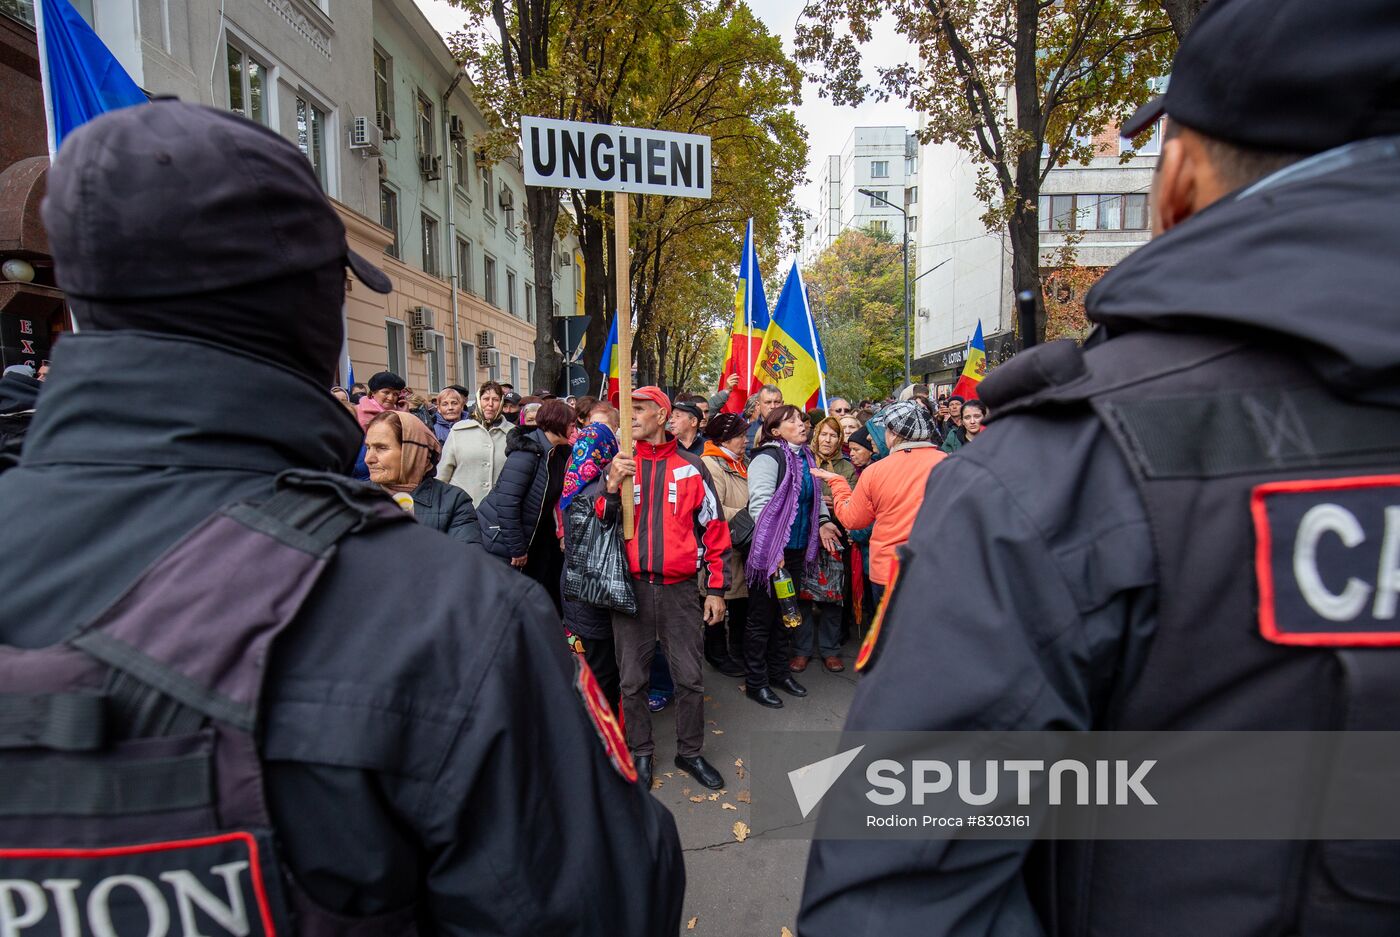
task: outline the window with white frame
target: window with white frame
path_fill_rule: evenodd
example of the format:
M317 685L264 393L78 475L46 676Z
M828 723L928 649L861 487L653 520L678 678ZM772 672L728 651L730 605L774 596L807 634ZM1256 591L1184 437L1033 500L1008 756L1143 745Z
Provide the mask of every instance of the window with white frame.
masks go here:
M488 367L488 379L495 382L499 383L502 379L499 353L493 357L494 363Z
M496 272L496 259L488 254L483 254L483 298L493 306L499 306L497 293Z
M869 204L871 208L879 208L886 207L886 201L881 200L888 200L888 190L871 190Z
M524 308L525 318L528 323L535 323L535 303L534 288L532 284L527 282L524 287Z
M392 319L386 319L386 333L387 369L403 377L407 371L407 349L406 344L407 330L404 322Z
M397 192L381 182L380 189L380 225L392 232L393 239L386 249L387 253L399 259L402 255L400 246L398 198Z
M889 230L888 221L881 219L879 220L875 220L870 223L870 227L872 231L880 233L888 233Z
M458 383L467 388L469 392L474 394L475 375L477 370L476 349L473 343L464 341L459 343Z
M473 280L472 273L472 254L470 241L464 238L458 238L456 248L459 279L458 287L465 292L473 292L472 284Z
M305 98L298 96L296 100L296 141L298 146L310 161L323 190L327 190L328 175L326 145L325 141L327 117L326 112Z
M917 230L917 215L909 215L907 218L907 230L912 233Z
M266 125L269 121L267 94L269 82L268 67L247 51L229 41L226 45L229 93L228 108L258 123Z
M394 108L393 102L392 59L381 49L376 46L373 50L373 63L376 117L376 122L381 130L387 133L391 127L385 125L392 122Z
M906 188L905 193L905 205L913 205L918 203L918 186L911 186Z
M511 316L519 317L519 313L516 302L516 285L517 277L516 273L508 268L506 274L506 310Z
M492 199L494 174L492 169L481 162L478 157L478 170L481 177L482 210L484 215L490 220L494 221L495 211L495 206Z
M520 360L517 356L511 356L509 368L510 382L512 386L516 386L520 384L519 368ZM531 388L526 388L527 394Z
M425 212L421 216L422 262L424 271L434 276L440 276L439 245L439 227L437 219Z
M535 381L534 377L535 373L535 365L532 361L527 363L527 388L533 393L535 386Z
M871 161L870 175L872 179L885 178L889 177L889 160Z
M1152 126L1151 134L1144 143L1135 151L1138 156L1160 156L1164 119L1159 118Z
M453 177L455 186L462 190L464 195L468 184L468 160L466 143L464 139L459 138L452 141L453 159Z
M445 335L434 331L431 335L432 343L428 356L428 380L430 392L440 391L446 384L446 374Z
M419 156L432 155L436 152L434 146L434 110L432 102L423 92L419 91L415 97L415 131L416 151Z

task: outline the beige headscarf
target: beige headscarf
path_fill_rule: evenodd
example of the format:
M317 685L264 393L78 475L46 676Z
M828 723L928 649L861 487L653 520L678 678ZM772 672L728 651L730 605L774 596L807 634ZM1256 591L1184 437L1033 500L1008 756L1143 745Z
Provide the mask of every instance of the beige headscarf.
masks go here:
M438 460L441 448L436 436L413 414L400 411L390 411L401 427L402 449L399 482L380 486L391 492L412 492L435 467Z

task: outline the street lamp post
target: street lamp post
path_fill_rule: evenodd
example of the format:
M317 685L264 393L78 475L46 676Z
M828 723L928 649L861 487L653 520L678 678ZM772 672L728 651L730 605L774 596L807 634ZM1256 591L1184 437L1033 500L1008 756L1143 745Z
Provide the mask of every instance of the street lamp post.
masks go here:
M862 188L857 191L873 200L881 202L899 211L903 219L902 242L904 282L904 379L906 385L911 384L911 349L910 286L908 274L908 211L903 207L895 204L869 189Z

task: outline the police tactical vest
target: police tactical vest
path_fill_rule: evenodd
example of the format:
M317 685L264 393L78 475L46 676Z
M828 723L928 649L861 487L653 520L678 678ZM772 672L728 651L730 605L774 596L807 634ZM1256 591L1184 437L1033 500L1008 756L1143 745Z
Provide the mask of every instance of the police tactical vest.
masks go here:
M321 910L296 886L278 857L275 833L266 805L257 741L260 699L275 639L293 620L345 535L374 524L403 521L407 515L365 486L317 473L289 472L278 479L277 492L265 504L233 504L209 518L142 573L114 604L62 645L32 651L0 646L0 934L59 937L386 934L412 932L412 916L347 921Z
M985 382L1006 413L1089 407L1100 419L1134 475L1152 533L1157 565L1157 621L1140 674L1119 681L1094 728L1128 730L1400 730L1400 410L1343 400L1326 389L1297 359L1298 349L1271 348L1263 341L1135 331L1088 350L1053 342ZM1044 843L1027 878L1049 932L1061 935L1294 935L1352 937L1400 934L1400 844L1392 842L1085 842Z

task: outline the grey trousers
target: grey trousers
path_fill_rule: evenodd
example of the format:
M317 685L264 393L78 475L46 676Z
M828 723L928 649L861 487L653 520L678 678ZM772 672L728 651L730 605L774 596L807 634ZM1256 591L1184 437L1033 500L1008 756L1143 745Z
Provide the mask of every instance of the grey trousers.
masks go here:
M632 580L638 606L636 616L613 613L613 624L627 745L633 755L651 755L654 751L647 697L655 646L658 639L668 662L675 687L677 750L682 757L696 756L702 751L704 730L702 658L703 642L703 607L693 579L669 585Z

